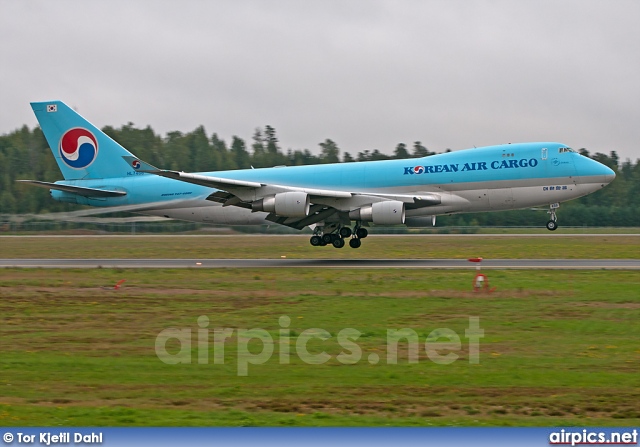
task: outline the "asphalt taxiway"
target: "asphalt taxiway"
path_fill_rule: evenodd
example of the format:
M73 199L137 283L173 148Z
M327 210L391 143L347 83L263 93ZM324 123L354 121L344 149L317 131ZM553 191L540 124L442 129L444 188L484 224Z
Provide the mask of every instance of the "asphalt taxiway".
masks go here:
M236 268L296 268L319 269L335 268L340 269L363 268L411 268L434 269L463 269L478 265L465 259L358 259L354 260L336 259L307 259L275 258L273 259L0 259L0 268L120 268ZM640 259L484 259L481 264L482 268L499 269L617 269L640 270Z

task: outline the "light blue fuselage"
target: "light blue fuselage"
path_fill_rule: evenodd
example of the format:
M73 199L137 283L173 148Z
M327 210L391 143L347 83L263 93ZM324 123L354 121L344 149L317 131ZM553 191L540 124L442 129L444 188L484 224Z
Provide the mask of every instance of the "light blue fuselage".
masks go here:
M219 172L205 172L201 175L287 186L368 193L400 194L405 195L435 192L451 199L432 207L407 211L407 216L415 216L521 208L547 205L583 196L608 184L615 176L611 169L595 161L569 150L560 143L527 143L494 146L464 150L415 159L240 170ZM218 223L236 223L235 219L247 223L264 223L264 213L255 213L234 207L217 217L211 213L222 214L222 210L204 210L200 208L221 207L216 203L205 200L215 189L139 172L132 168L125 177L57 182L63 184L126 191L125 197L89 198L54 190L51 195L58 200L97 206L113 206L152 203L159 206L143 213L182 219Z

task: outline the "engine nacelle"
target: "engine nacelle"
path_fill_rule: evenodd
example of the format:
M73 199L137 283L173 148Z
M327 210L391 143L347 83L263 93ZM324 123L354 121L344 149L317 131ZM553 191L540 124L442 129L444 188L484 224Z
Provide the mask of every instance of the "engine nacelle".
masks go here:
M377 202L349 213L349 217L354 220L358 220L368 222L372 222L379 225L397 225L404 224L405 220L405 206L403 202L399 201L383 201L381 202Z
M252 211L262 211L276 214L280 216L289 217L304 217L308 216L310 208L310 203L309 194L302 192L286 192L263 198L252 203Z
M410 228L421 228L435 226L436 222L436 216L415 216L413 217L406 217L405 221L405 225Z

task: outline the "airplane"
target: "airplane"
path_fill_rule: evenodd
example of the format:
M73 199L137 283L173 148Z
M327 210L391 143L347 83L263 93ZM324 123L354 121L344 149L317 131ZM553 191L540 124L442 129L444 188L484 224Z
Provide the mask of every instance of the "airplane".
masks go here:
M545 227L552 231L557 229L557 213L560 203L595 192L614 180L616 174L608 167L578 153L564 144L552 142L506 144L455 151L422 158L192 173L157 168L138 158L61 101L31 102L32 108L64 178L54 183L32 180L18 181L49 189L53 199L63 202L125 210L141 214L202 223L230 225L259 225L275 223L300 230L311 227L310 245L343 248L347 239L351 248L358 248L367 236L369 225L404 225L408 227L434 226L436 215L547 207L550 217Z

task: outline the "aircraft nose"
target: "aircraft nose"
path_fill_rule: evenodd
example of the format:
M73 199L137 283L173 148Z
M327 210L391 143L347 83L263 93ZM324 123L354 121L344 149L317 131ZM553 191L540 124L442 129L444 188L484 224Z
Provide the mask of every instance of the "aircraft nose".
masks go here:
M614 171L608 167L603 165L604 177L604 182L608 184L612 182L616 177L616 175Z

